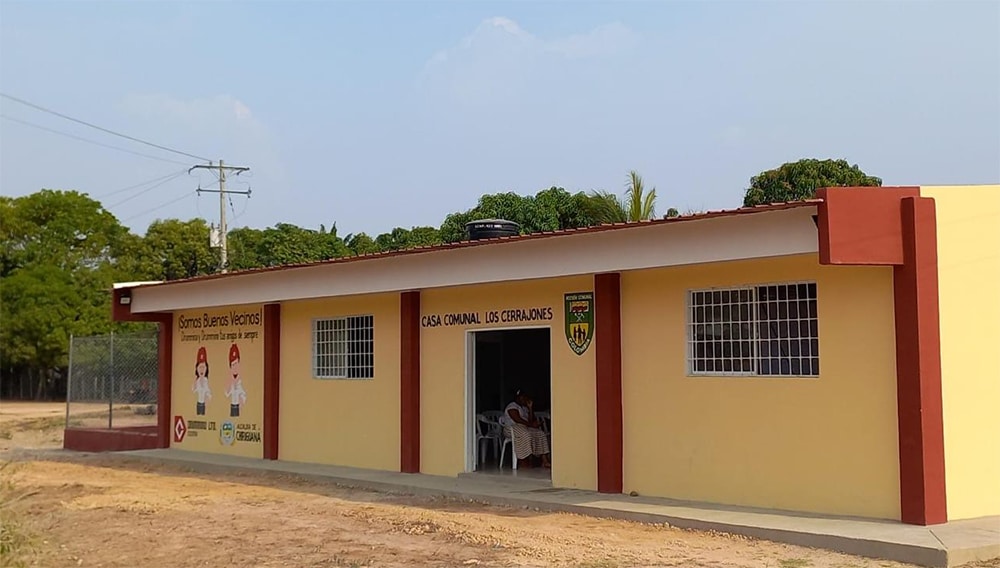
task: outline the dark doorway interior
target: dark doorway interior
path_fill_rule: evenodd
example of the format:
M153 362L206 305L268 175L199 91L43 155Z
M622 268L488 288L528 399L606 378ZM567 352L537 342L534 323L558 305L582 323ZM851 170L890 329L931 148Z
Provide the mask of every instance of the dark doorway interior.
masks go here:
M533 398L535 412L547 411L551 408L550 330L545 328L480 332L476 333L476 375L476 412L501 411L513 400L516 389L522 389Z
M503 436L497 421L508 404L514 400L516 390L521 389L534 400L533 408L543 422L547 432L550 425L547 414L551 406L551 387L550 330L546 328L475 332L475 400L477 452L475 470L479 471L511 473L512 449L508 449L504 467L499 465ZM539 468L526 470L522 469L518 475L548 477L550 470ZM485 422L479 420L480 415Z

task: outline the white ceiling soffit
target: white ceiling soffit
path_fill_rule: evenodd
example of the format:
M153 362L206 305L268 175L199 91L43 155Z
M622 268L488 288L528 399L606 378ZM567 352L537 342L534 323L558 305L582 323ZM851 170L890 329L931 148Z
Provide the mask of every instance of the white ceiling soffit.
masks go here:
M818 251L818 232L812 217L816 214L815 206L673 223L637 226L633 228L575 234L356 261L246 274L214 279L133 289L132 313L164 311L387 292L633 270L649 268L812 253Z
M113 289L133 288L136 287L146 285L160 284L163 281L138 281L134 282L129 282L113 283Z

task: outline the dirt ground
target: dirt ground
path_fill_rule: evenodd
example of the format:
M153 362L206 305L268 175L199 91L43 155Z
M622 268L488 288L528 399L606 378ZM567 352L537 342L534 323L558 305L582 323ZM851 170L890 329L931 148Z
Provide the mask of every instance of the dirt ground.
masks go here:
M57 417L65 415L66 409L66 404L61 402L33 402L11 401L2 401L0 404L0 424L10 421L14 421L32 418Z
M3 401L0 404L0 453L16 449L38 449L63 447L63 430L66 418L66 403ZM107 427L108 408L105 403L87 404L75 403L71 410L70 421L75 427ZM146 407L139 405L118 405L114 407L113 418L115 426L129 426L152 425L156 423L155 414L145 414Z
M28 566L61 567L65 566L194 568L206 566L307 567L366 566L571 566L597 568L636 566L732 567L900 567L904 565L743 538L574 515L488 506L476 503L354 490L267 472L223 475L199 474L177 466L151 466L120 455L95 455L19 450L4 473L22 499L9 509L17 513L32 536L38 552L28 559ZM28 421L47 418L29 414Z
M62 446L63 438L62 428L65 422L66 403L41 403L1 401L0 406L0 453L19 448L56 448Z

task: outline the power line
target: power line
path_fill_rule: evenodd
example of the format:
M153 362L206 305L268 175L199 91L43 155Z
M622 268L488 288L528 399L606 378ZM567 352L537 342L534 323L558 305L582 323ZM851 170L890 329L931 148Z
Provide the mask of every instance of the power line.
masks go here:
M143 216L178 202L192 195L192 192L189 192L175 199L169 201L150 209L129 217L122 220L123 223Z
M139 143L162 150L192 158L209 163L210 159L157 144L121 133L78 119L69 116L22 99L0 92L0 96L41 111L99 130L103 132Z
M150 159L181 165L188 165L187 163L133 151L128 149L102 143L97 141L49 128L20 119L6 115L0 113L0 118L12 121L27 126L55 134L78 140L84 142Z
M94 198L101 199L122 193L129 190L162 180L175 177L177 174L181 174L187 171L186 169L179 172L175 172L136 184L117 190L97 196Z
M236 211L235 205L232 199L230 197L229 201L230 209L233 214L231 221L232 223L239 219L243 217L246 212L249 202L249 198L243 202L243 206L239 212Z
M184 172L176 173L149 187L110 206L105 207L105 209L112 209L142 195L147 193L160 186L176 178L181 176Z

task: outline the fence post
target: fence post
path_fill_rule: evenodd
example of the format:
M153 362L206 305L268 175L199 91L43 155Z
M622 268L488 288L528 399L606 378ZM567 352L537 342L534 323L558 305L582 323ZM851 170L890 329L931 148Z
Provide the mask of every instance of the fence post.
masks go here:
M74 337L71 333L70 339L67 381L66 410L64 429L69 427L70 410L72 386L73 368Z
M112 429L113 402L114 390L114 332L112 331L110 335L110 371L108 389L109 414L108 417L108 428Z

